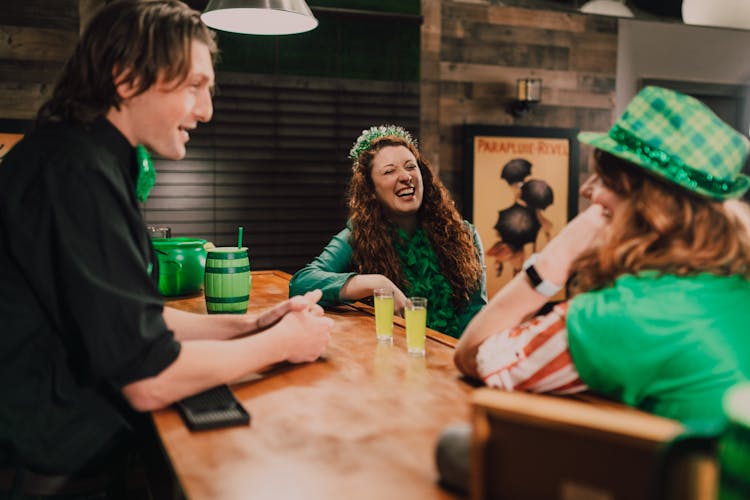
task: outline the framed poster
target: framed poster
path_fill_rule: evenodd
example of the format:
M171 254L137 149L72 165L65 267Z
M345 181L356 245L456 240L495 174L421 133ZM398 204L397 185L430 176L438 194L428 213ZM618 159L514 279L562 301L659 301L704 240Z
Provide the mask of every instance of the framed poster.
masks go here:
M467 125L464 130L463 198L464 208L463 215L475 225L484 245L488 296L491 297L520 270L525 259L545 246L577 212L578 198L578 146L576 129L499 126ZM564 292L552 299L563 299Z
M7 152L19 141L23 138L24 133L30 129L31 125L31 121L24 120L4 119L0 119L0 163Z

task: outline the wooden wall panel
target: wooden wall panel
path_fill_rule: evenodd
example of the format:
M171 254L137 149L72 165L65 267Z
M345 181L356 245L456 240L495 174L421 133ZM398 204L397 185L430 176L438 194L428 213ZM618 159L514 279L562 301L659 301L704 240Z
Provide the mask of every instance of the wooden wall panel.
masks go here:
M528 125L605 131L613 120L617 30L616 20L567 12L544 11L498 5L493 1L422 0L421 55L421 80L418 84L229 73L220 74L214 120L195 131L184 162L156 161L160 176L145 211L148 222L172 224L176 234L203 236L221 243L231 243L238 223L245 223L248 244L269 253L258 256L257 265L292 270L317 252L343 224L345 188L350 167L345 154L362 128L379 122L397 122L418 133L423 152L461 205L461 127L465 124ZM80 22L101 0L24 0L3 4L0 25L0 118L30 119L48 95L68 53L72 50ZM534 77L543 78L543 102L531 113L517 119L506 112L517 78ZM297 249L285 248L283 242L295 240ZM581 168L585 165L586 148L581 149Z
M58 73L72 51L78 38L79 20L78 0L24 0L4 2L0 14L0 118L31 120L39 107L50 94Z
M60 61L68 58L78 38L78 32L62 29L10 26L0 26L0 58L5 59L35 61Z
M42 28L62 29L71 32L77 32L79 27L79 0L15 0L3 2L0 18L0 24L12 26L30 26Z
M582 130L605 131L613 121L617 50L617 20L566 12L548 11L494 5L490 2L469 2L458 0L440 0L440 26L435 18L426 17L423 30L440 37L440 50L436 60L423 53L422 67L439 66L439 75L434 78L437 89L422 97L422 130L439 130L438 154L434 155L441 176L461 206L462 174L461 130L464 124L507 125L576 128ZM508 107L515 95L517 79L530 77L543 79L542 103L524 117L515 117L508 113ZM581 150L579 165L581 175L585 175L588 149ZM425 115L424 107L438 110ZM431 0L423 0L423 7Z

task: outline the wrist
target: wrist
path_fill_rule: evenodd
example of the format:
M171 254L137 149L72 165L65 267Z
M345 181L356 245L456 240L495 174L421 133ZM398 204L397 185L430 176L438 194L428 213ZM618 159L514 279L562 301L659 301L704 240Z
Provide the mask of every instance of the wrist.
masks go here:
M556 253L552 254L543 250L536 255L536 259L534 265L538 273L548 281L556 284L560 284L564 285L567 281L569 277L569 272L570 266L566 258L562 257Z
M391 281L385 276L381 274L371 274L369 275L365 275L369 278L365 289L366 293L365 297L366 296L372 296L375 289L382 288L389 289L389 290L393 289L393 285Z
M257 331L257 323L258 317L248 314L242 315L231 315L240 323L234 323L237 325L232 329L236 331L232 334L231 338L235 338L244 336Z
M522 269L525 274L526 279L529 284L538 293L548 298L552 297L560 291L563 287L565 280L558 280L550 279L545 271L541 271L538 266L539 258L538 254L532 254L523 264Z

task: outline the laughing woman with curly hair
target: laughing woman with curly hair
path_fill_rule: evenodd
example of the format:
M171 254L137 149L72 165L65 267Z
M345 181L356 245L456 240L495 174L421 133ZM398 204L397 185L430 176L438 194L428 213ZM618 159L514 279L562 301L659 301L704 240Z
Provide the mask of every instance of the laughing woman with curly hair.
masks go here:
M389 288L393 290L395 312L403 311L407 295L428 297L428 327L458 338L472 317L487 303L484 266L481 257L483 253L479 237L472 225L461 219L447 191L418 150L416 142L406 129L388 124L364 130L349 153L353 163L353 173L349 188L349 221L346 228L336 235L320 255L293 276L290 285L290 297L318 288L323 290L321 305L331 306L372 296L375 288Z

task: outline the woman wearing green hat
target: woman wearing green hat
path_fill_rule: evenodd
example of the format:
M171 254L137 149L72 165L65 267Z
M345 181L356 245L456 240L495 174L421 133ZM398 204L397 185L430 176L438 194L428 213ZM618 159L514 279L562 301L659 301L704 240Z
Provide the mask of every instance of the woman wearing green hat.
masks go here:
M748 154L748 141L693 98L664 88L648 87L640 91L608 134L581 133L578 139L594 146L593 173L580 190L593 204L579 215L514 278L469 324L456 349L456 363L463 372L496 387L541 392L571 392L587 388L652 413L684 421L723 419L721 401L724 391L737 382L750 378L750 306L750 237L737 212L724 201L741 196L750 186L749 178L740 173ZM571 277L572 300L557 306L551 314L525 322Z
M581 194L593 204L568 224L542 251L524 263L524 271L510 281L468 325L456 348L455 361L461 371L500 389L560 393L590 390L658 415L715 428L723 423L722 394L736 383L750 378L750 281L750 240L747 206L735 200L749 188L749 179L740 173L748 154L749 142L694 98L664 88L644 87L607 134L581 133L578 139L595 147L592 158L593 174L581 187ZM451 426L442 433L437 449L437 463L442 483L457 490L467 489L470 426ZM570 279L573 298L554 307L551 313L529 319Z

